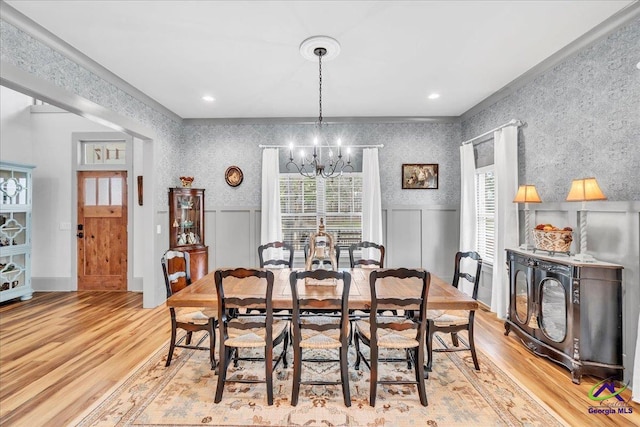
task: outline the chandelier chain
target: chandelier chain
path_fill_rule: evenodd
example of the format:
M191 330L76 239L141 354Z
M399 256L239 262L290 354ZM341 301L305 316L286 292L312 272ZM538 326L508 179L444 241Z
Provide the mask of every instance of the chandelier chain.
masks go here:
M319 120L321 126L323 118L322 115L322 56L323 56L321 52L318 56L319 60Z

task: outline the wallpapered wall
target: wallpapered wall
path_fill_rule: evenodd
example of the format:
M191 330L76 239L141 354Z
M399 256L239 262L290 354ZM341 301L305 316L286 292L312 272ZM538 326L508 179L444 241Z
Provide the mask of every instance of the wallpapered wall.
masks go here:
M384 144L379 153L381 176L381 188L383 204L392 205L434 205L455 206L459 205L459 161L460 125L455 123L375 123L330 124L331 132L342 137L343 145L359 145ZM172 158L189 160L181 162L180 174L195 176L194 187L207 189L206 203L208 207L251 206L260 206L261 182L261 150L257 145L287 145L292 139L297 145L310 144L314 128L310 125L290 125L286 124L268 125L256 124L226 125L186 124L184 130L184 144L172 147L163 161L170 162ZM402 163L439 163L439 190L401 190L401 167ZM244 182L238 187L229 187L224 180L224 172L229 165L239 166L244 171ZM288 148L281 149L281 157L288 156ZM354 150L354 155L361 156L361 150ZM162 169L169 170L169 165L160 165Z
M528 125L519 132L520 183L535 184L544 202L564 201L573 178L595 176L610 201L640 201L640 93L640 71L635 67L640 59L640 19L636 19L544 73L514 93L471 117L463 117L462 133L465 140L493 128L514 118L525 121Z

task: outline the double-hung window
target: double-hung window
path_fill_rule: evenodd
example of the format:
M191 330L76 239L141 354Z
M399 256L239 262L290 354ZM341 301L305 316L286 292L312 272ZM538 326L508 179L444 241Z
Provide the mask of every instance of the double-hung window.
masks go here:
M491 165L476 170L475 180L477 213L476 220L476 235L478 248L478 252L485 263L492 264L493 262L495 238L495 186L494 167Z
M317 231L320 222L320 218L324 218L325 230L334 237L334 243L340 245L348 245L360 241L362 237L362 173L355 172L328 179L320 178L308 178L298 174L288 173L280 173L280 191L283 238L285 242L292 244L295 250L302 251L310 234Z

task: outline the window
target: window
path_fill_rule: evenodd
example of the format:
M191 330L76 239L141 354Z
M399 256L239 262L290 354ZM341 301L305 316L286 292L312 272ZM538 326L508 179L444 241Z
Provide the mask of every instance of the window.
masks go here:
M493 263L494 247L495 217L495 180L494 176L493 165L476 170L476 180L475 178L476 192L477 220L476 227L478 251L484 262L491 264Z
M292 244L295 250L303 250L305 244L309 235L317 230L320 218L325 218L325 230L334 236L335 243L341 245L349 245L361 240L362 232L362 173L350 173L334 178L328 179L318 178L313 180L297 174L285 173L280 175L280 191L283 237L284 241Z

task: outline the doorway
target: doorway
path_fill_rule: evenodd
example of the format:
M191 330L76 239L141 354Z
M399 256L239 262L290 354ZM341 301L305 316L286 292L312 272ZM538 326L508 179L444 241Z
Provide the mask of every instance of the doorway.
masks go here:
M78 290L127 291L127 284L128 241L127 234L128 204L127 177L127 171L78 171L77 176L77 274Z

